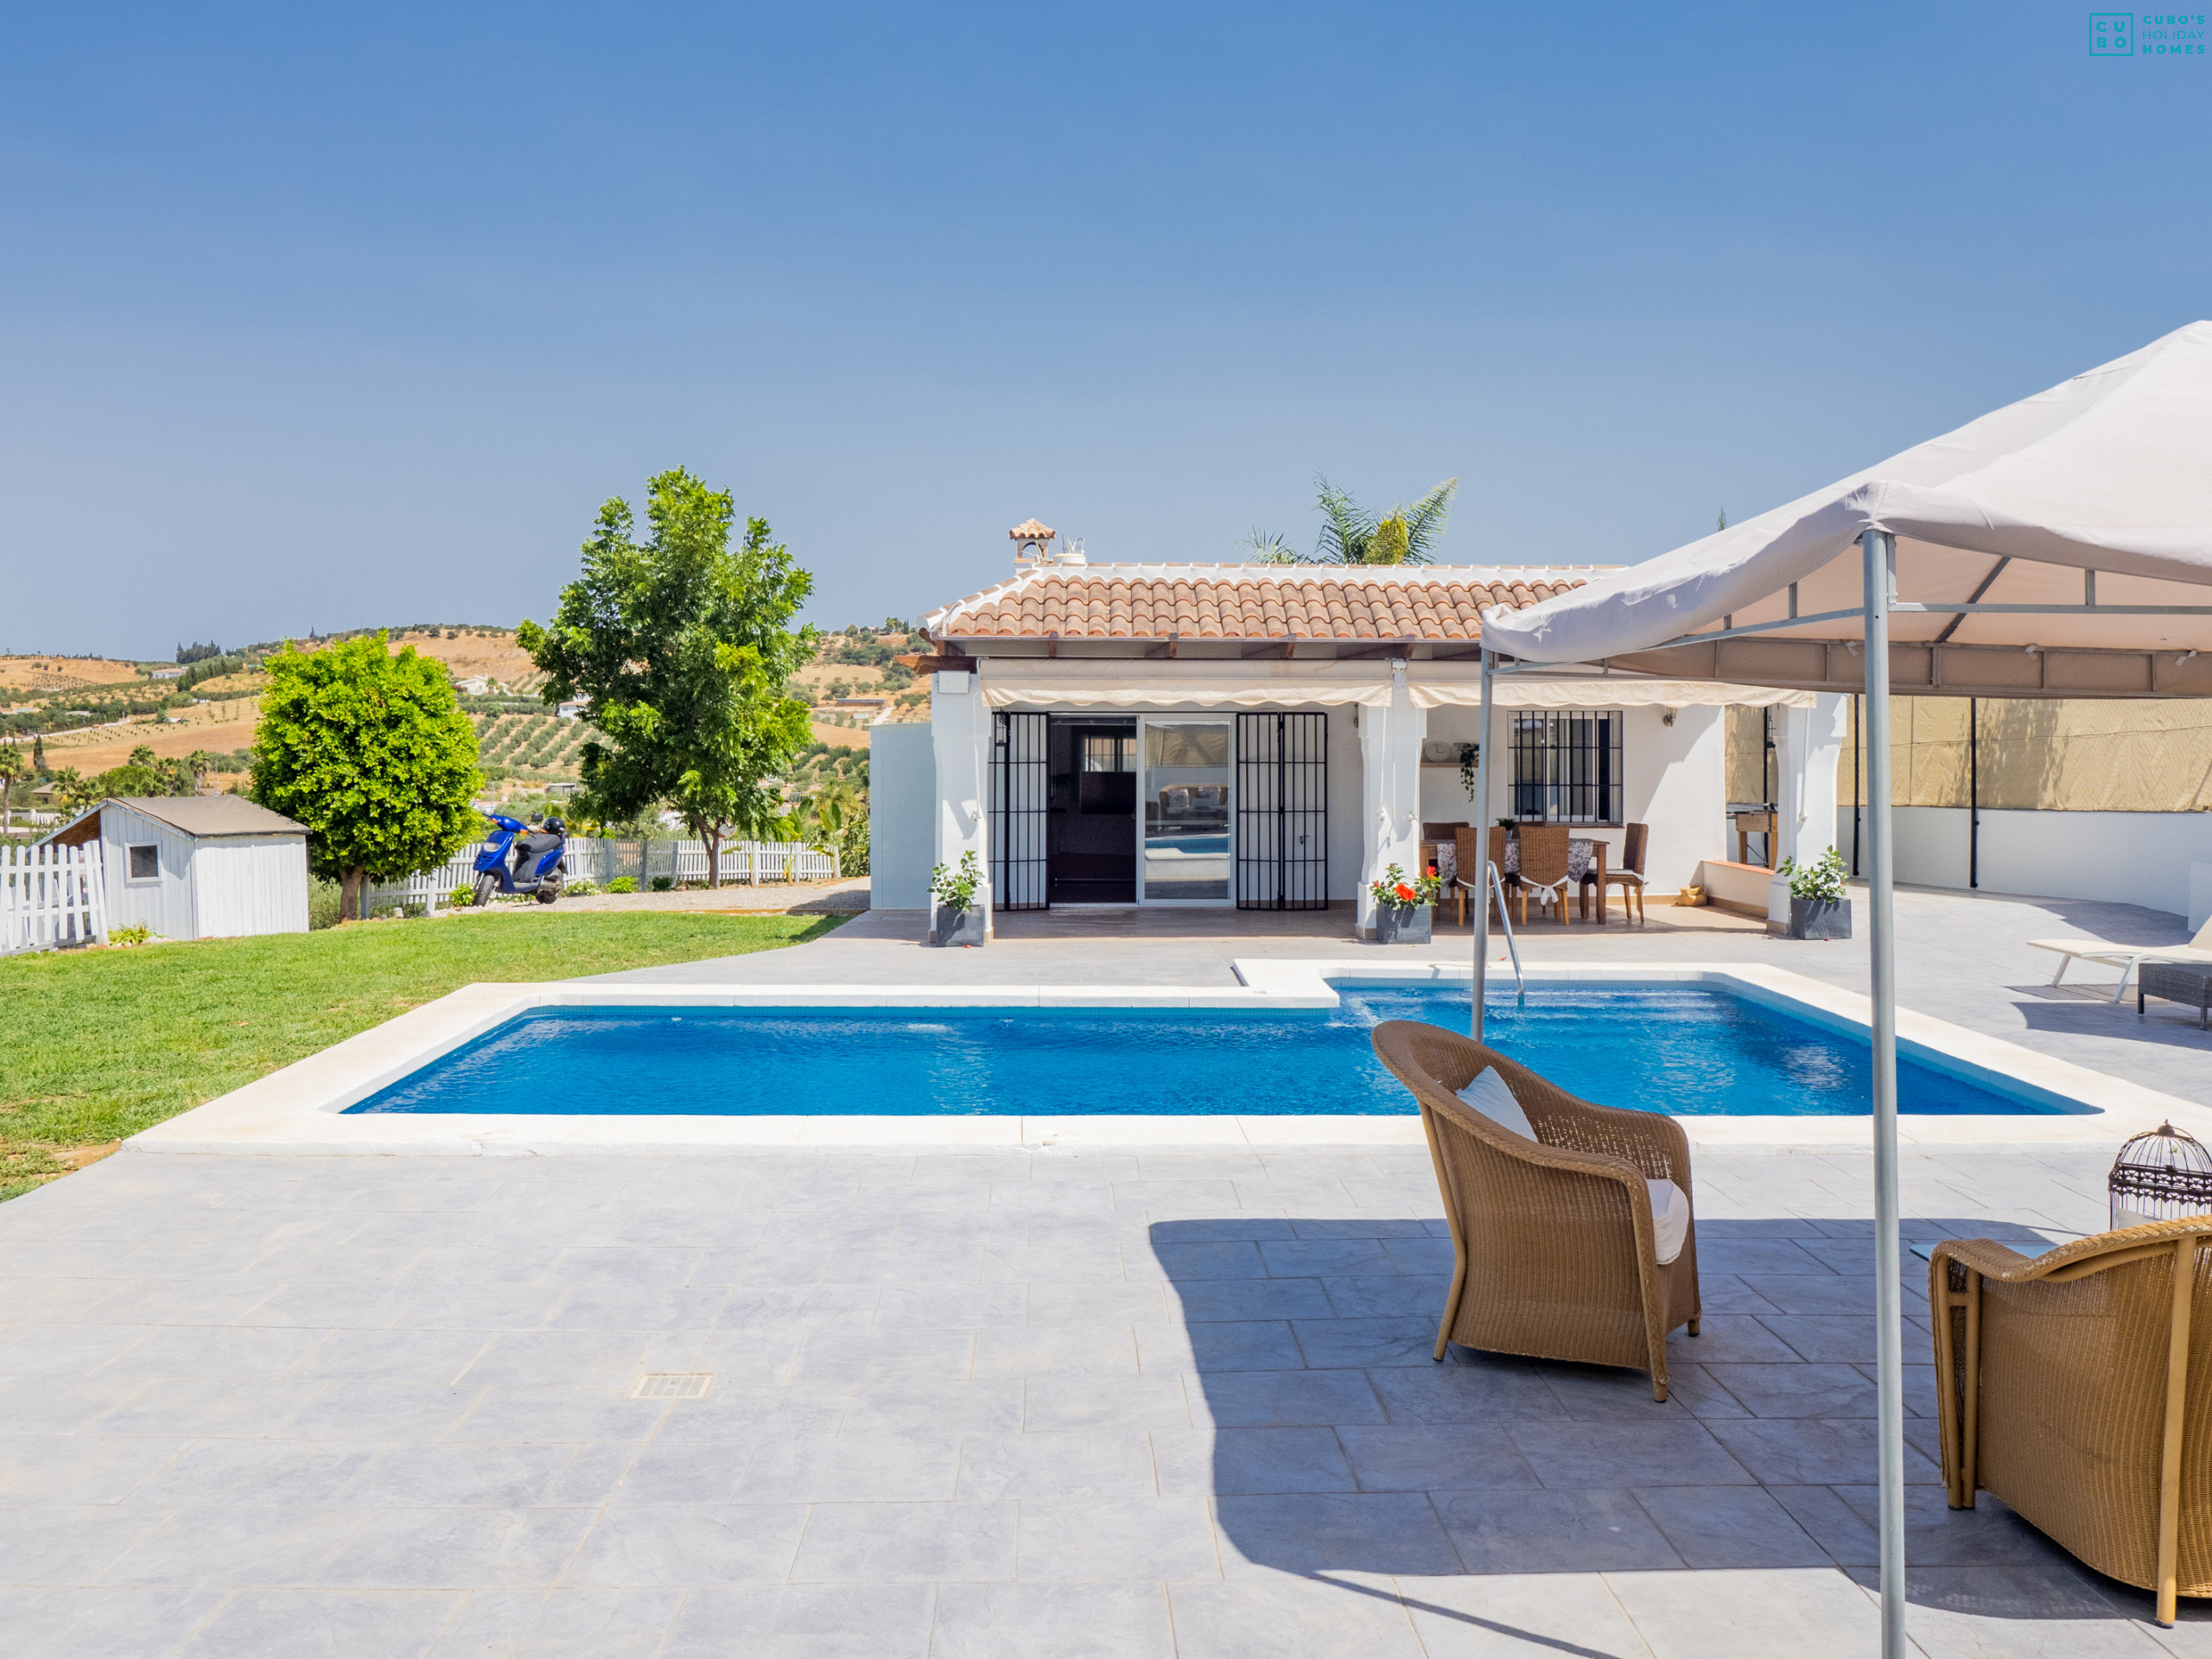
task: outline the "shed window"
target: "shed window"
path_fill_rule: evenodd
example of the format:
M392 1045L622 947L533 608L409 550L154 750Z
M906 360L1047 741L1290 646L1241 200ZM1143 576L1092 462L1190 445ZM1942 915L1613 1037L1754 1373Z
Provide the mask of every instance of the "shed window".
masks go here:
M151 880L158 879L159 873L157 844L136 844L128 846L129 880Z

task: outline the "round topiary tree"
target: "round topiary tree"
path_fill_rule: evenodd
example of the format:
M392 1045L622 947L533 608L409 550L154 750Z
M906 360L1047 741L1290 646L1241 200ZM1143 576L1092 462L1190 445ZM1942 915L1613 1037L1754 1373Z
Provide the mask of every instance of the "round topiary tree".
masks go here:
M266 663L270 678L253 750L251 798L308 827L310 867L317 876L340 881L340 920L359 919L365 881L394 880L434 868L480 832L481 821L470 802L479 785L475 728L460 708L445 666L407 647L394 656L381 633L304 652L288 648Z

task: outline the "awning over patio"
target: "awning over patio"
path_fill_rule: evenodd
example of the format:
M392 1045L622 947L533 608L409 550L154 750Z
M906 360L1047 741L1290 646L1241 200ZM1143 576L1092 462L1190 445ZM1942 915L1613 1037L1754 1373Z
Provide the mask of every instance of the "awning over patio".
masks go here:
M1222 663L984 658L977 660L981 690L991 708L1052 706L1152 708L1192 704L1203 707L1389 706L1393 694L1389 661ZM1719 706L1813 706L1815 692L1707 681L1670 680L1624 674L1500 680L1495 690L1500 708L1599 708ZM1405 676L1412 702L1416 709L1479 705L1482 681L1478 665L1414 660L1406 664Z
M2196 321L2133 353L1727 530L1529 607L1484 611L1484 645L1526 662L1589 663L1827 689L1853 689L1864 676L1852 647L1864 638L1859 537L1869 529L1895 536L1897 601L1891 607L1891 677L1899 690L2015 696L2200 696L2212 693L2212 322Z

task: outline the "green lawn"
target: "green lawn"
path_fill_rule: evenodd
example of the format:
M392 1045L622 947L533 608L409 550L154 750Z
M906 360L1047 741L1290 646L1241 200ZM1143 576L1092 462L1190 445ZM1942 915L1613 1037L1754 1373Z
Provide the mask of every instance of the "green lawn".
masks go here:
M75 1151L111 1143L468 982L549 980L768 950L817 938L837 925L839 918L629 912L535 912L365 924L301 935L23 955L0 962L0 1201L74 1167Z

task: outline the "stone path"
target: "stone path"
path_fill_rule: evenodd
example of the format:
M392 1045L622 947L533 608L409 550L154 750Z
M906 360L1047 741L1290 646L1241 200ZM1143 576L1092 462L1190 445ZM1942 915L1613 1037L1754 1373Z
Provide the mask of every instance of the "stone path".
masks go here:
M763 1656L979 1659L985 1656L1612 1656L1648 1659L1864 1656L1874 1650L1868 1160L1834 1153L1707 1154L1696 1170L1706 1334L1674 1342L1675 1396L1656 1406L1641 1374L1475 1356L1427 1359L1449 1257L1425 1158L1319 1150L1292 1154L289 1159L125 1154L0 1208L0 1639L10 1659L54 1656ZM2212 1621L2157 1631L2145 1596L2088 1573L1986 1497L1974 1513L1947 1511L1935 1481L1929 1368L1910 1374L1913 1639L1926 1656L2212 1654ZM2101 1155L1996 1151L1905 1156L1908 1232L2054 1239L2102 1225ZM633 1399L641 1376L711 1373L703 1399ZM1923 1354L1922 1264L1908 1259L1909 1358Z

